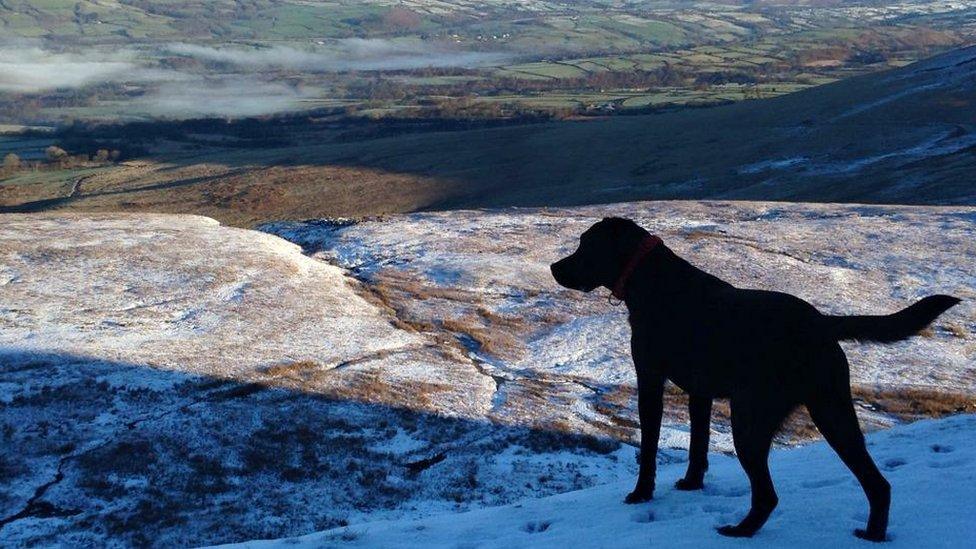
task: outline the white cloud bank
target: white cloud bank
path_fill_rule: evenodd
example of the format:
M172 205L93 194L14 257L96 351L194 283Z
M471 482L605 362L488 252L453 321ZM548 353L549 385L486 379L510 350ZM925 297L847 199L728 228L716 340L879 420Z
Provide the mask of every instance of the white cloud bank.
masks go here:
M112 51L96 48L73 52L50 51L37 43L0 43L0 93L34 93L62 89L75 89L105 83L151 84L143 97L134 100L146 114L169 117L220 116L252 116L292 110L310 95L291 86L269 81L260 74L277 70L319 73L353 70L373 71L438 67L474 67L500 64L509 59L509 54L460 50L448 43L432 44L416 40L344 39L306 49L285 46L257 47L232 46L214 47L182 43L172 44L151 50L123 49ZM167 56L184 56L207 62L225 63L234 67L225 74L199 73L156 68L157 59Z
M296 109L302 99L306 97L294 88L286 85L259 81L246 77L232 77L218 80L197 80L189 82L168 82L162 84L150 94L140 100L140 107L150 115L168 118L219 116L255 116L278 112L283 112Z
M245 68L276 68L323 72L354 70L395 70L431 67L453 67L472 68L503 63L512 58L510 54L498 52L484 52L460 50L443 43L430 44L412 40L359 39L355 38L335 41L313 50L306 50L285 46L274 46L266 48L214 47L179 43L170 45L166 49L169 53L191 57L204 61L226 63Z
M126 51L111 53L95 50L84 53L56 53L37 47L5 47L0 47L0 92L26 93L39 92L65 88L72 89L105 82L152 81L177 76L164 71L147 68L137 60L133 53Z

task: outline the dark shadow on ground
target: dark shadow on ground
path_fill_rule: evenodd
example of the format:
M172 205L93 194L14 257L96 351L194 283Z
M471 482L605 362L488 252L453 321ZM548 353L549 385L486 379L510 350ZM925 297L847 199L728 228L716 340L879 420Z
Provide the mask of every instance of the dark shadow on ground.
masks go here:
M401 408L351 401L266 385L162 370L143 365L9 348L0 351L0 537L13 545L101 546L108 540L125 545L172 547L291 536L344 525L361 514L391 509L405 509L430 499L445 509L506 503L530 493L537 496L581 488L593 483L593 464L621 471L634 465L620 461L617 441L492 424L474 419L452 418ZM557 457L548 461L537 458L547 451Z

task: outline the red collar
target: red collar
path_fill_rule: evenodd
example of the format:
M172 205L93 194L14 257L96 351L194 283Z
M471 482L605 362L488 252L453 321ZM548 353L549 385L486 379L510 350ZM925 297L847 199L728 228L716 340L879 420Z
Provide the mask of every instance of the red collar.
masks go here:
M652 250L663 243L662 239L654 235L647 235L640 243L625 265L612 290L612 296L619 300L623 301L626 296L626 286L629 280L640 263Z

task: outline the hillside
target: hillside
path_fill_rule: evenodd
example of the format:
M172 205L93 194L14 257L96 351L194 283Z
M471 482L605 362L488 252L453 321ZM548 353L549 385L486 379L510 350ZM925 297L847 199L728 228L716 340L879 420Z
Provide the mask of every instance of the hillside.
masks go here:
M430 207L565 205L647 198L726 198L898 203L962 204L976 201L972 183L976 130L976 48L966 48L893 71L848 80L764 101L750 101L713 109L687 110L654 116L624 117L596 121L401 137L354 144L313 147L292 157L293 164L331 164L428 177L442 184L444 196Z
M279 538L372 521L494 506L630 479L634 472L635 399L624 315L598 295L579 295L554 285L547 272L549 262L572 248L583 227L609 213L636 218L689 260L737 284L793 292L828 312L890 312L927 293L949 292L965 299L921 337L889 346L847 344L860 417L870 431L921 418L975 410L973 257L976 214L972 208L887 207L750 203L651 202L566 209L449 212L400 216L353 224L326 221L267 225L262 228L292 241L191 216L57 213L0 216L0 533L14 544L103 545L108 537L123 544L174 546ZM670 389L660 462L680 462L688 440L682 395ZM719 404L713 417L713 451L731 451L726 406ZM791 418L776 445L817 438L804 415Z
M976 47L969 47L892 71L854 78L776 98L705 109L685 109L663 114L453 131L415 131L393 128L392 137L332 128L328 121L285 127L292 145L273 148L221 145L223 138L199 139L193 144L163 143L149 160L128 162L113 168L68 172L54 179L31 174L6 180L2 189L3 211L75 210L88 211L146 211L203 214L240 227L271 220L364 215L432 209L549 205L562 206L644 199L755 199L918 204L976 204L972 176L976 162Z

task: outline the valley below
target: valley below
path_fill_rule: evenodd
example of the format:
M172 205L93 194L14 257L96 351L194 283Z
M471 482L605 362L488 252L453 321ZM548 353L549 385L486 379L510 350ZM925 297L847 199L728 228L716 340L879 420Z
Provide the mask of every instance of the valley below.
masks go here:
M777 97L706 108L686 108L649 114L552 121L358 121L325 116L140 124L65 131L63 139L96 147L145 147L142 156L106 164L61 161L15 171L0 180L0 213L55 211L154 212L202 214L233 226L248 227L280 220L373 216L392 213L480 208L566 206L646 200L701 199L944 205L968 205L976 201L972 183L976 154L976 47L965 47L896 69L852 78ZM19 142L36 148L52 142L41 137L13 137L0 145L16 151Z

